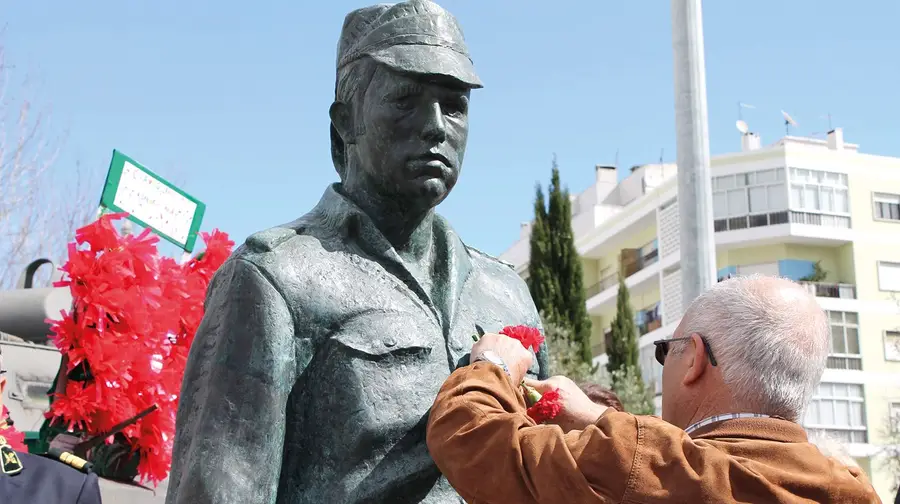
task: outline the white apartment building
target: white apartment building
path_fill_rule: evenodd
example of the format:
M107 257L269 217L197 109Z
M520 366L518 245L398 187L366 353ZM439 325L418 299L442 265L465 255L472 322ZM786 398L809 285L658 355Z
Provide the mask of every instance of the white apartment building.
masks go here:
M894 477L884 467L881 447L890 439L891 415L900 414L900 314L897 297L900 293L900 159L860 153L857 145L844 142L842 129L835 129L825 139L786 137L765 148L755 133L742 135L742 151L712 157L715 240L719 277L753 273L780 275L802 282L816 296L832 322L832 350L822 382L803 422L808 429L825 431L848 444L851 454L871 477L883 501L893 501ZM616 309L617 278L620 270L626 277L640 335L639 343L642 374L656 392L659 406L662 367L655 363L653 341L671 336L684 311L681 288L676 166L670 163L635 166L627 178L617 183L616 168L597 166L595 184L573 198L573 226L578 250L583 259L587 309L592 319L595 361L605 363L606 336ZM520 239L500 256L527 278L530 224L523 224ZM807 282L817 262L826 275L824 280Z

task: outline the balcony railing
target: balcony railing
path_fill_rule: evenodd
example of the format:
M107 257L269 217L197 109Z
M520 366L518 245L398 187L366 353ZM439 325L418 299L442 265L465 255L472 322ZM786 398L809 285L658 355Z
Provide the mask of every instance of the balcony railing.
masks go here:
M618 280L618 272L606 275L598 282L590 286L586 290L586 299L590 299L592 297L617 284Z
M832 354L827 357L826 368L830 369L847 370L862 370L862 355L844 354Z
M854 284L836 283L810 282L802 282L798 282L805 287L809 293L817 297L833 298L838 299L856 299L856 290Z
M790 223L843 228L850 228L850 217L807 212L789 211L780 211L771 213L750 215L737 217L718 219L714 220L714 231L718 232L744 229Z
M659 250L655 240L650 242L639 250L650 249L640 256L636 262L624 267L626 278L642 270L659 261ZM590 286L585 289L586 298L588 299L617 284L619 272L614 272L605 276L598 282ZM647 246L652 244L652 248Z

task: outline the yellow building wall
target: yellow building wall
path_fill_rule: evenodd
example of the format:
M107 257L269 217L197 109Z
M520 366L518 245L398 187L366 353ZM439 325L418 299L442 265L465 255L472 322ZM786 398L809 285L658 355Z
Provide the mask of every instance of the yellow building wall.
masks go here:
M851 215L853 216L851 225L858 238L854 244L853 250L857 288L858 292L865 293L864 299L890 299L892 294L879 291L877 275L877 261L900 262L900 247L878 244L882 237L900 237L900 222L875 220L873 197L873 193L878 192L900 194L900 182L882 177L872 170L861 171L853 174L849 177Z
M582 257L583 281L583 287L587 289L596 284L599 280L599 261L591 258Z

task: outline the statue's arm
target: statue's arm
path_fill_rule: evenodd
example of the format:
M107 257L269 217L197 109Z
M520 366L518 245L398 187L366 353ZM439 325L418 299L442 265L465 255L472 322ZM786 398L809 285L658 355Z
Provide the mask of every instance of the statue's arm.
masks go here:
M166 502L170 504L223 504L254 503L267 504L276 502L284 442L287 400L298 373L293 320L285 299L259 267L241 258L235 258L226 262L216 275L207 296L205 314L196 334L187 363L178 413L170 486Z

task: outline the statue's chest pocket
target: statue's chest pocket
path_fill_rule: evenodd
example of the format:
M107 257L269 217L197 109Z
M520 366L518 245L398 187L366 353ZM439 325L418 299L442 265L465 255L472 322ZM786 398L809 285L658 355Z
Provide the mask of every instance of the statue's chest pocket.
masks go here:
M401 366L424 364L440 358L444 351L443 339L438 329L424 317L417 317L401 314L375 313L354 317L339 328L330 341L337 358L348 364L353 362L374 364L380 366L384 365Z

